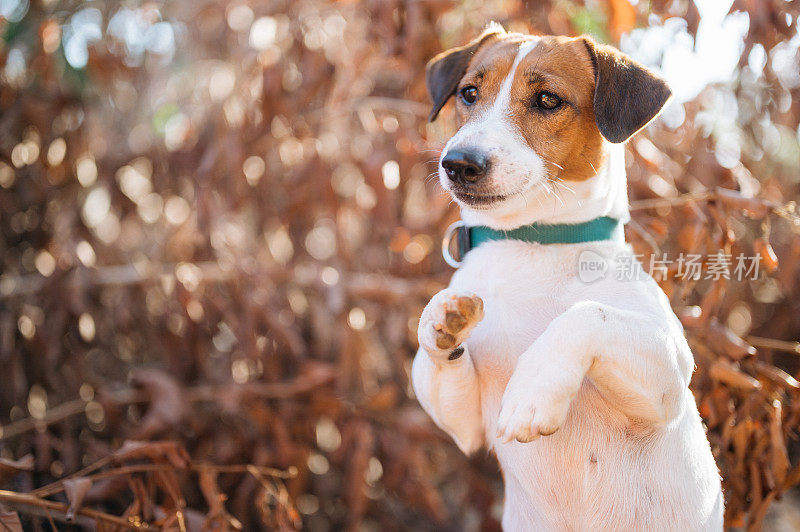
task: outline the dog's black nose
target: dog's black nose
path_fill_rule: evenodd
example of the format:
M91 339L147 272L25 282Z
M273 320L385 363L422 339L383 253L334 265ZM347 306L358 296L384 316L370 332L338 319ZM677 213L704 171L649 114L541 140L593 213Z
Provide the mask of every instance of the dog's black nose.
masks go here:
M489 164L489 159L482 153L476 150L470 149L462 149L458 150L449 150L447 154L441 159L441 164L449 178L453 181L464 186L472 185L484 178L488 170Z

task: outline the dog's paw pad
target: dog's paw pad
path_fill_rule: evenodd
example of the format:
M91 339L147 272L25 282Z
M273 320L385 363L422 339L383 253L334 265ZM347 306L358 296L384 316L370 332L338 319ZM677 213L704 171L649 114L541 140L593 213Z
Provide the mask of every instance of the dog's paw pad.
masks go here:
M423 312L419 334L420 345L427 349L429 353L443 356L449 355L452 350L465 342L471 331L484 316L483 311L484 305L482 299L472 294L454 293L448 289L436 295Z
M474 295L466 296L462 296L452 295L442 303L442 309L444 317L443 329L452 334L456 334L465 328L473 325L480 321L483 317L483 300L479 297Z
M445 326L448 331L456 332L460 332L466 325L468 323L468 319L464 315L459 312L455 311L447 311L445 315Z
M453 295L445 300L442 304L441 313L442 318L434 322L433 326L436 333L436 344L439 349L451 349L460 343L465 338L458 338L466 333L483 318L483 301L477 296L459 296Z
M466 322L474 321L480 321L483 316L483 300L477 296L462 296L457 298L457 303L458 313L463 317Z
M436 336L436 345L438 349L445 350L455 347L457 342L456 337L442 330L438 330Z

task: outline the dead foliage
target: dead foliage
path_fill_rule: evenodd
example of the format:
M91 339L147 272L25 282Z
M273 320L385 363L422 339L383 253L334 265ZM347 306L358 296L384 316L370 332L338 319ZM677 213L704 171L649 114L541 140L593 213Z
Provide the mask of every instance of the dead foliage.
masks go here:
M526 2L506 0L461 4L448 1L215 1L163 3L7 1L28 7L21 17L11 9L0 23L0 366L4 372L0 395L0 521L5 529L63 527L197 529L498 529L503 486L491 457L464 458L418 407L409 388L409 371L420 309L451 275L438 253L440 235L457 214L431 178L438 151L453 126L449 110L430 126L423 74L428 57L475 35L492 18L515 30L570 34L590 32L611 42L637 27L685 20L687 34L697 35L701 14L693 2ZM800 481L798 375L800 241L795 206L799 160L797 91L796 4L778 1L733 3L732 11L747 12L750 24L734 80L708 86L671 116L632 139L627 149L633 216L627 236L665 290L687 329L698 367L692 383L725 482L728 524L758 529L771 503ZM664 255L695 254L706 269L720 253L762 256L755 279L684 279L676 267L658 262Z

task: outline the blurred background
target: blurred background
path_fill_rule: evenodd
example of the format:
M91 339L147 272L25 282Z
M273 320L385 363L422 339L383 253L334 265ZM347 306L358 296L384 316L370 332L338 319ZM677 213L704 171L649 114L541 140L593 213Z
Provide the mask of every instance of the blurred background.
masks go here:
M800 2L779 0L530 0L152 1L0 0L0 488L0 523L10 530L122 529L499 530L503 487L494 458L483 452L468 460L422 412L408 383L419 313L452 273L439 255L441 233L459 215L435 180L437 153L455 127L449 106L435 124L428 124L423 68L432 55L470 40L491 19L519 32L589 35L618 47L665 75L677 96L659 119L627 144L633 220L625 231L648 269L665 253L761 255L756 279L682 279L671 266L658 277L686 328L698 363L692 385L725 481L728 526L756 530L800 530L800 507L792 489L799 481L800 367L800 225L795 209L800 179L800 32Z

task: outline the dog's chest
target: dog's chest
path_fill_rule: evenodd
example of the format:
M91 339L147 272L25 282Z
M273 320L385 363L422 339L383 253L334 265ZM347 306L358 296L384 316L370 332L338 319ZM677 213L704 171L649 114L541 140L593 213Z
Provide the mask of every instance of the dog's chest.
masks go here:
M485 244L471 252L461 269L454 275L450 287L475 293L484 300L485 317L471 333L468 345L478 372L499 386L504 386L522 352L531 345L553 320L575 302L574 291L565 289L575 282L575 264L571 253L565 254L545 246L513 241L502 241Z
M555 318L562 314L578 301L608 298L608 289L601 288L602 283L584 284L578 278L578 260L582 248L572 246L540 245L508 240L484 244L470 253L462 267L454 275L450 287L475 293L484 300L485 317L472 332L467 343L480 382L482 407L488 436L493 435L502 397L519 358L545 330ZM603 405L593 404L602 400L598 394L581 394L576 402L582 411L598 413ZM615 243L596 244L594 249L606 256L624 252L625 248ZM616 425L619 420L614 416L602 421L602 425ZM591 405L583 405L589 396ZM575 323L576 329L587 324Z

